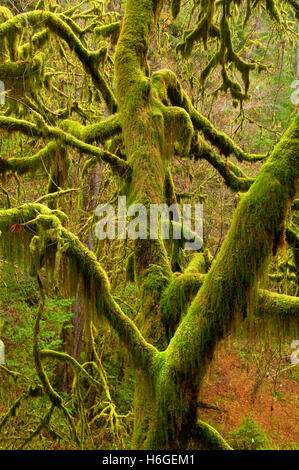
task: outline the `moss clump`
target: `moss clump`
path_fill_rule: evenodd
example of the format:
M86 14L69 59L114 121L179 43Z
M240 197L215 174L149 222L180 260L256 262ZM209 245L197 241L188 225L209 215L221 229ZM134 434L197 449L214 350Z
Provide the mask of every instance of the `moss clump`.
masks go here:
M164 121L165 156L169 160L173 156L174 150L181 156L187 156L190 150L192 137L194 132L192 122L187 112L181 108L177 107L163 107L162 110Z
M199 15L198 22L195 28L191 30L184 31L182 40L177 47L177 51L181 53L183 57L187 58L190 57L195 43L202 40L205 48L206 48L208 39L211 33L213 35L213 30L211 31L211 27L214 14L215 4L215 0L208 0L204 5Z

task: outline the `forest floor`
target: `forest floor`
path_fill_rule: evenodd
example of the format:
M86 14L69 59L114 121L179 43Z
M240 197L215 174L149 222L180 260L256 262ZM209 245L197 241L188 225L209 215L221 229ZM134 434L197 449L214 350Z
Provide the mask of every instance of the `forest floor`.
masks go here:
M218 409L201 408L200 418L212 425L237 448L249 448L254 449L258 448L275 449L298 449L299 437L299 401L298 386L299 370L298 365L294 367L286 360L284 365L280 365L278 375L276 367L267 367L264 362L261 372L261 365L254 366L242 352L239 341L234 344L220 349L204 385L200 398L204 404L215 405Z

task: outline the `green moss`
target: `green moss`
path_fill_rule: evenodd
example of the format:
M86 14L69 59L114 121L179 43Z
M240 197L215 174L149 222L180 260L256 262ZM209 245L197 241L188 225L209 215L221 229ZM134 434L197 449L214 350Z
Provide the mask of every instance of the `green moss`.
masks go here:
M258 177L246 195L243 195L234 216L230 230L215 261L206 276L203 284L171 340L164 356L164 365L162 371L157 377L156 393L157 421L160 427L152 434L162 447L181 437L183 430L191 428L196 416L196 397L208 365L211 361L218 342L240 324L246 316L248 321L252 321L258 293L258 280L262 276L269 261L283 243L284 224L287 214L298 189L298 173L299 117L296 117L293 123L273 152L268 162L263 166Z
M95 34L103 38L108 38L108 36L111 40L112 45L116 45L120 32L121 27L121 23L119 20L118 22L114 22L107 25L100 26L95 28L94 31Z
M206 48L208 39L210 35L210 31L214 14L215 0L209 0L204 4L199 16L198 22L195 28L190 30L184 31L182 41L178 45L176 49L182 54L182 56L186 58L190 57L195 43L202 40L205 48Z
M40 74L43 65L42 58L38 54L32 62L19 63L15 62L6 62L0 65L0 76L3 81L9 84L13 83L14 80L19 81L25 80L32 76L32 74L36 74L36 73Z
M185 274L200 273L202 274L207 273L210 267L212 259L212 255L210 253L207 249L202 252L198 253L197 253L193 256L187 267L185 271Z
M217 51L209 62L200 73L200 80L202 84L203 86L211 73L214 68L220 63L221 57L221 53Z
M0 39L5 38L9 41L11 37L15 41L17 31L27 27L29 23L34 27L38 27L41 23L46 27L54 34L63 39L76 54L83 66L91 76L92 80L102 96L106 105L111 112L116 112L116 103L115 98L99 69L99 65L102 55L102 51L88 51L69 25L59 16L49 11L44 11L36 10L17 15L0 25Z
M15 26L8 36L5 39L0 46L0 63L5 57L7 51L11 60L13 61L17 59L17 46L19 38L19 32L17 26ZM12 19L13 15L9 9L3 6L0 6L0 25Z
M199 135L197 138L192 144L192 148L191 155L196 159L204 159L208 161L219 173L223 178L227 186L234 191L246 192L250 187L255 180L252 178L248 178L243 171L239 169L236 165L229 161L223 161L220 157L211 146L201 139Z
M30 56L34 55L35 52L39 50L49 41L50 37L50 33L48 29L39 32L33 35L30 42L26 43L22 45L18 48L18 56L20 60L28 60Z
M61 128L68 132L79 139L85 141L83 142L91 143L95 142L99 143L103 143L107 140L121 132L121 126L120 122L119 115L116 114L98 123L87 126L83 126L78 122L74 121L66 120L61 123Z
M266 9L269 15L272 19L278 23L281 23L281 17L279 12L277 8L277 5L275 0L266 0Z
M5 22L13 17L13 15L10 10L6 7L2 6L0 6L0 24Z
M59 128L47 126L44 121L40 120L39 125L36 125L28 121L7 117L0 116L0 128L4 129L9 132L13 132L20 131L26 135L51 139L58 141L65 146L70 146L78 149L84 153L95 156L101 161L105 161L110 164L115 172L120 172L122 175L129 174L131 169L129 165L121 159L107 151L95 146L86 143Z
M239 161L258 161L267 158L268 154L255 155L244 152L234 141L222 132L221 132L206 118L197 111L193 106L189 98L183 90L174 73L170 70L165 69L154 73L152 77L152 81L156 91L157 89L161 100L168 98L173 105L182 107L190 114L194 129L199 130L210 143L218 148L220 152L227 156L234 154Z
M245 329L249 334L270 340L274 337L286 338L287 336L297 337L299 330L299 298L259 289L258 294L258 299L255 311L255 318L250 322L245 325Z
M164 151L167 159L169 159L173 156L175 149L179 156L187 156L190 150L193 133L193 125L188 113L180 107L164 107L162 109L164 121L164 133L165 149Z
M166 331L168 340L170 340L179 324L183 315L187 312L188 307L203 283L204 277L197 272L196 274L192 273L184 274L178 273L174 273L173 277L167 288L163 292L160 303L161 317L164 327Z
M49 170L51 163L51 159L56 152L57 146L54 142L51 142L38 152L38 153L31 157L16 158L14 157L7 159L9 160L0 159L0 173L4 174L11 173L15 173L18 175L22 175L28 173L33 174L40 169L44 169Z

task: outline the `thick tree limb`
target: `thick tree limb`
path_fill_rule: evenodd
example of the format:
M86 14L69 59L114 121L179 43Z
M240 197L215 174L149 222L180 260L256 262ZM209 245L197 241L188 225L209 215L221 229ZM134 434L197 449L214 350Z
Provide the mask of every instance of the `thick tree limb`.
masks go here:
M121 133L121 126L119 114L115 114L98 123L84 126L77 122L69 120L66 120L61 123L61 128L68 132L79 139L87 143L97 142L98 143L104 143L108 139L113 136Z
M111 295L109 282L105 272L97 260L95 255L74 235L63 227L58 217L63 218L64 214L57 210L53 211L44 205L36 203L21 206L17 208L4 210L0 210L0 225L1 237L6 237L13 225L19 224L25 227L30 223L30 231L31 237L36 234L41 234L43 238L43 242L46 248L48 242L53 247L58 241L63 248L63 254L70 260L76 264L78 270L87 286L92 286L96 296L96 307L98 315L104 315L115 330L119 335L120 339L125 345L131 354L136 366L147 370L156 352L155 348L146 342L134 323L123 312ZM79 280L77 278L74 288L77 289Z
M52 158L55 153L57 149L57 144L54 142L49 142L46 146L34 155L35 156L29 157L17 158L13 157L6 160L1 158L0 159L0 173L15 173L21 175L30 172L32 173L46 165L48 168L49 166L48 160Z
M299 324L299 297L290 296L276 293L265 290L259 289L258 292L258 304L255 310L255 316L262 318L266 318L273 319L274 323L276 318L278 320L282 323L285 321L287 322L290 320L298 320Z

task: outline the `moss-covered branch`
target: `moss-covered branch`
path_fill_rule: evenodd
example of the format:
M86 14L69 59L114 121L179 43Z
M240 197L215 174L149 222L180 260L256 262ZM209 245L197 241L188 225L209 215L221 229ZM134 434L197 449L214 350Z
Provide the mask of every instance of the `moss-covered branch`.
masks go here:
M222 437L218 432L218 431L208 424L200 420L199 420L193 434L193 439L199 444L199 448L202 448L206 450L233 450L229 445Z
M121 23L119 20L118 22L114 22L107 25L99 26L94 29L94 32L96 36L104 38L108 38L108 36L111 40L111 42L114 46L116 44L119 37L120 32L121 28Z
M50 39L50 31L46 29L45 29L33 35L30 41L30 42L24 44L19 47L18 52L19 59L22 60L28 59L30 53L32 49L36 50L40 50Z
M223 155L228 156L232 154L240 161L259 161L265 159L268 155L265 154L257 155L244 152L234 141L225 134L216 129L214 125L194 108L189 98L182 88L174 73L172 71L164 69L154 73L152 76L152 84L162 101L168 98L174 106L179 106L184 108L190 115L194 128L202 132L205 138L212 144L216 146Z
M43 122L41 126L28 121L7 117L0 116L0 129L6 130L8 132L20 132L26 135L43 138L53 139L57 142L63 142L64 145L70 146L79 150L83 153L96 157L99 161L103 161L110 164L111 168L122 175L126 174L130 171L130 167L126 162L109 152L84 142L59 128L48 126Z
M258 318L263 318L267 320L272 319L274 323L279 321L282 325L290 322L297 321L299 327L299 297L290 296L276 293L265 290L259 289L258 292L258 297L257 306L255 310L255 316Z
M184 31L182 41L178 44L177 49L182 55L184 57L190 57L194 44L202 39L205 47L206 47L208 38L210 37L215 37L215 28L213 28L212 22L215 9L215 0L209 0L204 6L203 10L199 16L198 22L194 28Z
M65 285L71 295L75 295L79 285L86 304L87 312L93 310L98 315L104 315L118 334L121 340L131 354L136 366L146 370L156 351L150 344L146 342L134 323L126 316L110 294L110 285L105 272L93 253L74 235L63 227L58 217L63 221L63 214L59 211L54 211L41 204L34 203L24 205L14 209L0 210L0 228L2 245L8 246L10 242L11 227L18 223L24 232L29 224L31 229L27 233L32 240L30 246L31 252L35 259L36 267L40 268L40 260L45 251L45 260L49 263L47 268L57 271L57 260L53 259L53 249L59 252L59 257L64 256L69 260L66 268L61 264L62 274L66 274L70 284ZM20 237L19 243L22 243L22 231ZM67 273L62 270L67 268ZM19 246L14 247L18 250Z
M94 124L84 126L77 122L69 120L66 120L61 123L61 128L68 132L79 139L87 143L97 142L98 143L104 143L108 139L116 135L121 133L121 126L120 119L118 114L109 117L104 120Z
M160 304L162 319L165 328L169 339L172 337L180 322L186 313L190 304L194 299L204 282L206 275L201 265L204 265L204 253L199 253L194 259L196 266L190 266L190 271L186 270L185 273L175 273L171 281L163 293ZM297 321L299 327L299 298L297 297L280 294L266 290L258 289L257 296L257 301L253 310L253 317L264 320L268 324L273 324L276 329L284 325L284 330L289 331L290 324L293 328ZM199 258L199 264L196 262Z
M66 120L61 123L61 129L68 134L70 134L80 141L84 141L86 143L91 143L95 142L99 143L103 143L111 137L121 132L121 127L118 115L114 115L101 122L87 126L82 125L76 121ZM51 141L42 149L33 156L29 157L17 158L13 157L6 160L0 157L0 173L15 173L19 175L22 175L26 173L33 173L41 168L49 168L52 158L57 150L58 145L53 141ZM94 147L96 154L94 157L97 161L102 160L99 156L99 150ZM27 132L24 132L28 135L32 130L31 123L28 122ZM23 121L23 128L21 122L19 128L23 133L25 124ZM11 121L7 121L7 125L6 129L11 128ZM126 163L119 160L115 160L122 165ZM15 124L12 130L16 130L17 126ZM4 122L1 127L5 129ZM83 147L79 147L80 151ZM42 134L36 134L40 136Z
M156 438L163 441L177 438L196 417L196 398L201 384L218 342L231 332L234 325L241 323L244 318L252 318L257 297L258 281L263 274L269 262L283 244L286 218L298 190L299 164L299 116L297 116L290 127L276 147L247 193L242 196L234 215L230 229L218 255L206 276L203 284L170 342L166 352L157 357L157 378L158 414L165 417L164 423L159 420L159 426L165 430L162 436L157 428ZM153 445L149 436L148 445ZM169 423L167 416L172 418Z
M93 376L89 374L83 366L73 357L65 353L53 350L44 349L39 352L41 359L49 358L63 362L67 362L70 363L77 373L82 375L84 377L93 385L99 390L101 389L101 385Z
M212 146L208 144L202 139L198 135L197 141L193 145L191 154L197 159L204 159L208 161L219 173L223 178L227 186L234 191L241 192L246 192L250 187L255 179L247 177L244 172L230 161L223 161L213 148Z
M71 27L57 15L48 11L41 11L37 10L17 15L0 25L0 40L10 37L15 34L15 30L20 31L30 25L34 27L39 28L41 24L67 43L70 49L74 51L84 67L88 72L92 78L95 85L100 92L110 112L115 112L117 107L114 95L108 86L103 76L99 70L99 63L100 53L97 51L88 51L84 46Z
M44 167L49 168L49 160L53 157L56 152L57 148L57 144L54 142L50 142L46 146L34 155L35 156L29 157L17 158L13 157L6 160L0 157L0 173L4 174L9 173L15 173L19 175L22 175L26 173L33 173L39 169Z

